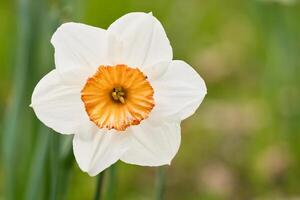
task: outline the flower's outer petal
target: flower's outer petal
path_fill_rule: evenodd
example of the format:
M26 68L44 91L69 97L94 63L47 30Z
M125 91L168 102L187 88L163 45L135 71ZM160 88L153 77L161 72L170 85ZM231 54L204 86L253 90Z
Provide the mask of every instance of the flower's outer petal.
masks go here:
M31 106L34 110L37 117L47 126L53 129L57 132L64 134L74 134L78 126L89 121L86 113L84 107L83 103L80 98L80 88L77 86L64 85L59 73L55 70L53 70L42 78L36 86L33 92L31 102Z
M141 13L136 12L127 14L115 21L108 29L109 32L113 32L117 36L119 37L122 42L122 54L120 62L128 65L134 67L139 67L142 69L162 61L171 61L173 56L172 49L169 41L161 23L151 14Z
M207 92L206 86L204 81L199 75L191 66L184 62L175 60L171 62L167 69L165 73L155 80L151 81L151 84L154 89L155 106L153 110L149 116L153 119L164 119L180 121L188 117L194 113L201 103L205 96Z
M76 160L80 168L91 176L95 176L96 175L113 164L118 161L123 154L128 148L130 140L127 133L118 133L114 131L108 131L103 129L99 129L92 123L89 129L82 130L74 136L73 143L73 149Z
M96 69L101 65L107 65L111 64L111 60L114 55L111 54L114 52L119 52L117 51L110 51L111 47L115 45L116 40L114 39L112 34L108 34L106 30L99 28L79 23L70 22L61 25L56 31L53 35L51 41L55 49L55 64L60 73L70 73L70 70L73 74L73 79L70 81L85 81L88 76L95 73Z
M180 127L180 123L171 123L165 122L161 123L157 123L150 120L144 120L140 125L136 126L132 126L129 131L131 132L131 139L132 139L130 147L126 153L121 157L121 160L127 163L139 165L144 166L159 166L169 164L171 163L171 161L176 154L179 148L181 139Z
M143 68L143 72L146 76L147 75L148 80L149 80L151 84L151 82L161 78L167 71L169 67L172 62L173 61L162 61L144 69Z

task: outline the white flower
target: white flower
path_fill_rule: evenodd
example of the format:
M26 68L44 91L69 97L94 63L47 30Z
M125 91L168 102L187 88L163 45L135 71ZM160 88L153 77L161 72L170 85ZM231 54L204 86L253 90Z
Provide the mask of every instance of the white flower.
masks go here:
M157 166L169 164L177 152L180 145L180 122L194 113L206 94L206 88L205 83L192 67L183 61L173 60L172 49L163 27L157 19L150 14L142 13L129 13L117 20L106 30L78 23L66 23L60 26L54 34L51 41L55 49L55 62L56 68L42 78L35 88L32 97L32 106L38 118L47 126L62 134L75 134L73 141L73 148L75 157L81 169L93 176L97 174L119 160L127 163L145 166Z

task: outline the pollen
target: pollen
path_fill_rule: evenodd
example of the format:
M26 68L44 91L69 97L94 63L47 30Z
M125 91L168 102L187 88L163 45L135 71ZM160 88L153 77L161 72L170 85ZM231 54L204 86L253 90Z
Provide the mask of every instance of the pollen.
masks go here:
M129 67L126 65L117 65L115 66L99 66L95 74L87 80L81 92L81 98L84 104L87 113L91 121L95 123L100 128L114 129L119 131L123 131L130 126L139 124L143 120L147 118L155 105L153 94L154 96L154 91L146 76L138 69Z
M114 88L113 89L113 90L111 94L114 100L116 101L124 104L125 102L125 92L123 88L121 87L116 87Z

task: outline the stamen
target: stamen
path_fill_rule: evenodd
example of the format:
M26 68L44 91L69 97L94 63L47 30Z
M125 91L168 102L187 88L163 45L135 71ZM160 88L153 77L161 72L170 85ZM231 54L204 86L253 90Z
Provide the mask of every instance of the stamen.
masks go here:
M125 98L125 93L123 88L121 87L117 87L113 88L113 89L111 94L114 101L115 100L117 102L119 102L123 104L125 103L125 99L124 96Z

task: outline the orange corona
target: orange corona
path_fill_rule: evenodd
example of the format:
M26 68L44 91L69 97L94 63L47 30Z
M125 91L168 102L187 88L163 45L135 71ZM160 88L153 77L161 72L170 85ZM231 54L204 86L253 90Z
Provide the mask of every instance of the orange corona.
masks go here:
M131 125L138 125L143 119L147 118L154 106L154 91L147 78L138 68L131 68L125 65L117 65L115 66L100 66L95 74L87 80L87 81L81 92L81 98L84 103L86 111L91 121L92 121L100 128L115 129L119 131L123 131Z

